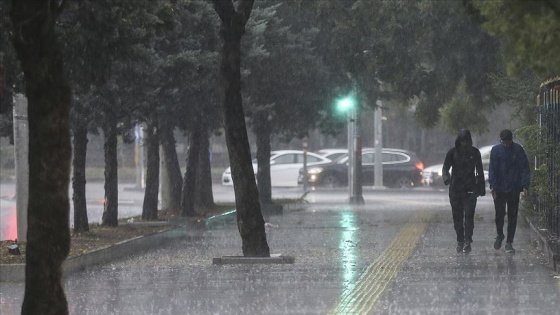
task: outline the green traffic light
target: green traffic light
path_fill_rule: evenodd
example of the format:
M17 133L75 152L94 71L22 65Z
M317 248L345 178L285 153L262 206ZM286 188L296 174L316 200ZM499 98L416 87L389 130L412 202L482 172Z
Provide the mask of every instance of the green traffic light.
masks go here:
M339 111L345 112L349 110L354 107L354 100L350 97L346 97L342 99L340 99L337 103L337 107Z

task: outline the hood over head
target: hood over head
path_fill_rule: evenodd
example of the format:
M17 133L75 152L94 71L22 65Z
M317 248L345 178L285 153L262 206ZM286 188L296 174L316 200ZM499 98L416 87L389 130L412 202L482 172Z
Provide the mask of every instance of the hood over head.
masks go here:
M470 131L467 129L462 129L459 133L455 141L455 147L459 147L461 146L460 142L463 140L467 140L467 146L472 146L472 139Z

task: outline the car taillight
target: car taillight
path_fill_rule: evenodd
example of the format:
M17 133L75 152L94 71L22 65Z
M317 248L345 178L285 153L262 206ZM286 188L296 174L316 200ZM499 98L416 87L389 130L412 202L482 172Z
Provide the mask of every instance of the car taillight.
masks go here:
M417 162L415 165L416 169L420 171L420 172L423 171L424 167L423 163L421 162Z

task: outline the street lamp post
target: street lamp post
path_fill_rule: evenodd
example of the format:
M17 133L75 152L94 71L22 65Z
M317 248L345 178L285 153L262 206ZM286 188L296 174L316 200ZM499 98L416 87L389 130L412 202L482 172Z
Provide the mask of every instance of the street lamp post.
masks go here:
M364 201L362 191L362 147L360 129L360 124L359 115L358 109L354 108L351 112L351 118L353 127L352 138L349 138L349 142L353 143L352 153L353 164L352 179L349 200L349 204L358 204L356 205L364 204Z
M362 162L361 143L361 139L359 125L359 119L358 110L356 109L355 102L353 97L347 97L339 100L338 105L339 110L346 112L346 114L348 121L347 125L348 147L348 174L349 196L349 204L364 204L364 201L362 193L361 168Z

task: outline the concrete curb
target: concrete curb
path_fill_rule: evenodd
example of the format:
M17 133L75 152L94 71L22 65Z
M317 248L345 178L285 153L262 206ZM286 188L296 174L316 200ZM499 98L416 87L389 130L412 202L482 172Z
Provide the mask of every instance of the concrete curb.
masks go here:
M261 209L263 216L266 222L269 217L277 215L281 215L287 212L301 211L306 208L309 204L301 203L295 204L289 204L279 205L265 206ZM234 208L233 210L226 212L222 214L213 216L206 219L205 224L206 228L215 228L226 225L231 224L235 224L236 220L236 211Z
M212 259L213 265L222 265L241 264L245 265L254 264L293 264L295 260L292 256L272 256L270 257L255 257L233 256L224 256Z
M111 262L111 261L129 256L133 254L151 249L160 246L173 239L177 239L187 237L201 237L204 230L204 225L192 222L188 222L183 225L161 232L158 232L128 240L95 251L89 252L83 255L70 257L63 264L63 271L65 276L73 273L77 271L82 271L90 267ZM0 265L0 282L21 282L25 280L25 264L12 264L8 265Z
M545 235L544 231L539 230L527 216L525 218L530 227L533 232L531 235L531 241L537 244L538 247L543 253L548 260L549 265L555 272L560 273L560 246L557 242L550 239Z
M118 243L111 246L81 255L68 258L63 264L63 271L65 275L84 270L95 265L105 264L117 259L123 258L139 252L146 251L162 245L171 239L175 239L187 237L201 237L204 230L230 224L234 224L236 219L235 210L223 214L207 218L205 221L195 222L188 220L178 220L170 222L170 226L179 226L162 232L158 232ZM25 280L25 264L10 264L6 265L0 265L0 282L21 282ZM272 215L280 215L284 212L301 210L305 208L307 204L285 204L280 211L277 207ZM268 258L270 262L259 262L262 263L289 263L291 258L293 264L294 257L282 256L281 260L277 257L273 259ZM251 262L246 258L238 260L247 264ZM147 225L161 225L161 222L157 223L143 223ZM227 258L224 261L232 261L227 256L219 259Z

